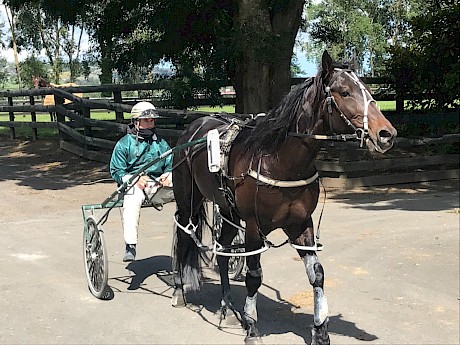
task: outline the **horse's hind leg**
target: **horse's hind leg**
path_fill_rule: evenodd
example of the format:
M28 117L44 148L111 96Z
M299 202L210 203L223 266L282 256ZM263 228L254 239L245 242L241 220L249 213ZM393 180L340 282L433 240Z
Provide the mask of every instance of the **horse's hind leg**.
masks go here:
M221 304L221 315L222 319L226 318L228 309L235 310L233 304L233 299L231 295L230 283L228 274L229 262L230 257L226 256L218 255L217 258L221 283L221 291L222 295ZM222 225L221 235L218 241L223 247L230 245L238 230L224 221ZM239 221L236 221L236 224L239 224Z
M172 298L172 306L179 307L185 305L185 298L184 293L188 290L199 290L201 269L199 261L199 250L193 238L177 225L175 231L176 238L173 253L174 263L173 263L175 289ZM176 200L177 210L175 215L177 223L182 227L188 229L195 226L197 236L200 236L201 231L200 224L201 212L203 211L202 196L197 187L186 164L181 164L174 172L173 176L174 192Z
M312 345L330 344L329 336L327 331L328 317L328 310L327 299L324 293L324 270L318 259L316 252L311 251L297 250L304 263L309 281L313 287L314 297L314 326L312 330ZM303 246L315 246L313 224L311 217L308 220L307 227L303 234L294 241L295 244Z

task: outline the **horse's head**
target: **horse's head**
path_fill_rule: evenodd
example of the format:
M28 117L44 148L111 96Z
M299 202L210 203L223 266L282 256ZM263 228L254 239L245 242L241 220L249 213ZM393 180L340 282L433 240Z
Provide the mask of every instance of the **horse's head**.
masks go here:
M32 81L34 85L34 88L39 88L39 78L38 76L32 75Z
M326 96L324 110L326 114L324 121L332 132L342 134L355 132L362 141L366 142L369 151L384 153L392 147L397 134L396 130L380 111L371 95L369 88L357 76L353 70L351 64L340 64L333 61L329 54L325 51L322 57L322 69L319 76L322 80Z
M45 79L39 76L32 75L32 79L35 88L44 87L50 87L51 85L52 84Z

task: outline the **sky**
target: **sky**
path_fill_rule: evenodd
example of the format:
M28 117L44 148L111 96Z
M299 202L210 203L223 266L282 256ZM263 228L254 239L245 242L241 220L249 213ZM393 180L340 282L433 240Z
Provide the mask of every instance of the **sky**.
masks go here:
M309 61L307 59L304 53L297 48L295 48L295 52L297 57L298 63L301 69L304 73L305 74L298 76L301 77L306 77L315 76L317 72L317 68L316 64Z

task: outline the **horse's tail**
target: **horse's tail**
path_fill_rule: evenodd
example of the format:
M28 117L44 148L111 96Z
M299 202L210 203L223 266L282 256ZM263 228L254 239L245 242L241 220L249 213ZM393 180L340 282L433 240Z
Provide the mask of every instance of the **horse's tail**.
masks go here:
M200 286L202 272L201 268L200 251L193 238L183 230L176 223L174 231L173 251L172 255L173 259L173 268L175 272L174 280L176 287L181 287L185 290L190 291L194 291L199 290ZM195 235L201 242L203 229L206 222L206 212L204 202L199 207L198 213L192 220L193 224L196 225ZM176 221L183 226L186 227L190 220L185 218L181 218L177 211L176 213Z

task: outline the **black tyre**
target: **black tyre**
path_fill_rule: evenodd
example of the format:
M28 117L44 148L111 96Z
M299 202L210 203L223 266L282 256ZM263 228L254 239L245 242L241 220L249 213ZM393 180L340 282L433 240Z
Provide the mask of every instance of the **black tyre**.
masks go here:
M98 227L96 219L92 216L89 216L86 220L86 226L84 230L83 243L84 260L86 276L89 289L94 296L99 299L104 299L106 296L106 292L108 280L108 260L103 231Z
M244 268L245 264L245 257L243 256L233 256L229 258L229 263L228 274L230 279L233 280L239 280ZM234 239L232 243L232 245L237 245L244 244L244 234L242 230L238 230L238 232Z

